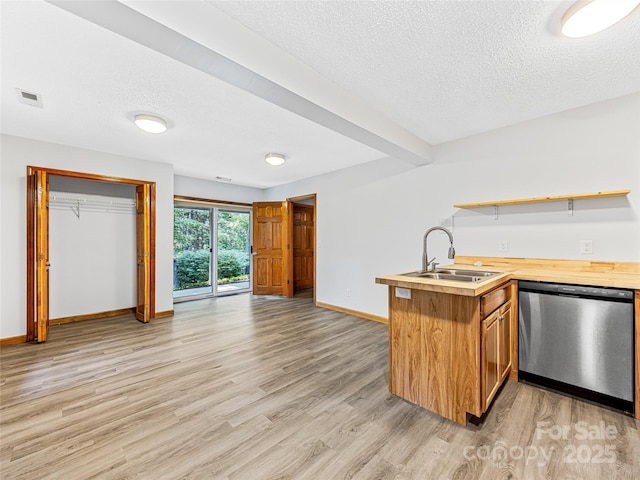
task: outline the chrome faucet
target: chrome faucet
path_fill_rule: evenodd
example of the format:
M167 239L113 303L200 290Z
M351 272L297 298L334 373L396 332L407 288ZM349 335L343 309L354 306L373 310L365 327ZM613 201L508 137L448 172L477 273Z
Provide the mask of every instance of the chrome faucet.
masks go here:
M427 244L427 238L430 233L435 230L440 230L444 232L449 236L450 246L448 250L448 258L452 260L455 256L455 250L453 246L453 235L447 228L436 226L429 229L424 235L422 271L425 272L429 271L433 271L438 263L435 262L436 257L435 257L428 261Z

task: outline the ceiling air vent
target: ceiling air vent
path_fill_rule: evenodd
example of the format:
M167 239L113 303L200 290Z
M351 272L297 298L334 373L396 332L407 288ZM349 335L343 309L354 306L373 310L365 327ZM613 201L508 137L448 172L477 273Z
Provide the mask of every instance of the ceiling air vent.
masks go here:
M43 107L42 102L42 95L30 92L17 88L16 91L19 101L24 104L41 108Z

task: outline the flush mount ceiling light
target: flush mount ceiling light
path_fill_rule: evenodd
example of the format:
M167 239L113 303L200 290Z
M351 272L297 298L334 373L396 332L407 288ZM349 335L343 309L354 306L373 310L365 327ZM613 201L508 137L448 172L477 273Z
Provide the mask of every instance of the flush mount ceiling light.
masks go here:
M615 24L631 13L640 4L640 0L582 0L575 3L565 14L562 19L562 34L568 37L575 38L587 36L601 31Z
M285 156L281 154L275 153L269 153L265 155L265 161L270 165L275 166L279 166L285 163Z
M145 114L139 114L134 116L134 121L135 125L142 130L149 133L164 133L167 129L167 125L166 121L159 117L153 115Z

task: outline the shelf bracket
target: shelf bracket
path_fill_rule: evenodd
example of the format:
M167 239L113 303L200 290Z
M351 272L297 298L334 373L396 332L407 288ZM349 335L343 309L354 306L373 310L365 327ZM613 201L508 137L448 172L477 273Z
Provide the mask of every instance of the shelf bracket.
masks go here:
M79 220L80 216L80 202L78 199L76 208L75 210L73 206L70 206L70 207L73 212L77 217Z
M494 205L494 220L496 220L497 221L499 217L499 212L498 214L499 208L497 205Z
M568 199L568 216L572 217L573 215L573 199Z

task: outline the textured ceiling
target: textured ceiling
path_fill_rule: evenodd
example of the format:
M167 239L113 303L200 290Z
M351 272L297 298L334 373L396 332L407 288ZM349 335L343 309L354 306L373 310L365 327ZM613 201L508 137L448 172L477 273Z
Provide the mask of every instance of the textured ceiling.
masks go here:
M222 1L161 2L128 0L144 14L286 88L326 111L338 113L358 128L358 114L381 132L402 129L433 145L564 110L640 91L640 10L607 31L582 39L569 39L559 36L559 19L572 1L495 0L453 1ZM288 106L289 98L276 105L178 61L46 2L0 2L2 26L1 131L5 133L174 164L176 173L215 180L215 176L230 177L235 184L267 187L382 158L386 154L337 128L321 126ZM167 118L170 128L166 134L153 136L139 132L130 121L134 113L146 110ZM18 103L15 87L43 94L44 109ZM268 151L284 152L290 160L283 168L269 168L262 159Z
M2 2L2 95L1 128L3 133L173 164L177 174L214 180L218 176L231 178L234 184L264 188L382 158L384 154L184 65L44 2ZM158 113L169 122L169 130L161 135L146 134L132 124L132 116L140 112ZM43 109L18 103L15 87L43 95ZM274 168L264 163L264 155L272 151L285 153L288 160L285 166Z
M573 1L496 0L450 1L307 1L214 1L210 2L277 46L285 50L349 92L365 101L432 144L444 142L584 105L640 91L640 10L610 29L584 39L569 39L559 35L560 18Z

